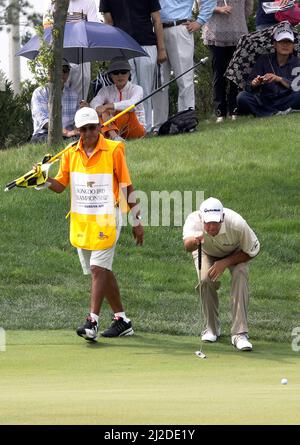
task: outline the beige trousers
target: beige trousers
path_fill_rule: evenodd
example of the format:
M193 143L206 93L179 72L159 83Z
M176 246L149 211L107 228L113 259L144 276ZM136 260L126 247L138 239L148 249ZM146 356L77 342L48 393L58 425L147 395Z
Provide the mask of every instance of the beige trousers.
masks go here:
M171 70L173 71L175 78L193 66L194 48L194 35L188 32L184 25L180 25L168 28L164 28L164 41L168 59L161 65L162 73L162 82L167 83L170 79ZM186 110L189 108L195 108L194 75L194 71L192 70L177 80L178 92L178 97L177 106L178 112ZM169 86L152 96L153 116L153 125L154 129L158 129L169 117Z
M249 268L247 263L240 263L229 268L231 273L231 306L232 322L231 335L248 332L247 310L249 299L248 272ZM201 282L201 293L203 312L205 318L206 326L214 335L219 335L220 331L219 310L219 303L218 290L220 286L220 281L213 282L208 276L208 270L214 263L216 261L221 259L202 253ZM199 280L198 265L198 251L193 252L193 257Z

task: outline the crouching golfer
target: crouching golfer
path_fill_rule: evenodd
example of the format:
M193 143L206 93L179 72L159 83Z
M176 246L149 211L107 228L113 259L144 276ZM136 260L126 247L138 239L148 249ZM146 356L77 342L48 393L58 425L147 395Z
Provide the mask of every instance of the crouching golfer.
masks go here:
M185 249L191 252L198 272L198 246L202 241L202 261L200 286L203 309L206 324L206 328L202 335L202 341L215 342L220 335L219 307L218 290L221 284L218 280L227 267L231 273L231 307L232 317L231 342L238 350L251 351L253 346L249 341L248 333L247 312L249 295L248 282L248 261L259 253L260 244L254 232L240 215L232 210L225 208L219 200L211 197L202 203L199 211L192 212L187 218L183 230L183 237Z
M100 334L105 337L113 337L134 334L130 319L126 317L121 301L120 293L116 279L112 271L112 266L115 248L121 229L121 212L119 206L119 186L127 199L131 197L128 206L132 209L133 223L133 235L138 245L142 245L144 233L136 203L133 193L134 191L125 159L123 143L107 140L101 135L98 114L94 109L85 107L77 111L75 115L75 126L79 129L80 135L79 141L73 144L67 152L62 155L59 171L55 178L48 178L49 189L60 194L69 184L71 191L71 203L70 242L77 248L84 275L91 273L92 277L90 312L84 325L77 329L77 334L88 340L95 340L97 335L100 309L105 296L114 313L114 318L110 327Z

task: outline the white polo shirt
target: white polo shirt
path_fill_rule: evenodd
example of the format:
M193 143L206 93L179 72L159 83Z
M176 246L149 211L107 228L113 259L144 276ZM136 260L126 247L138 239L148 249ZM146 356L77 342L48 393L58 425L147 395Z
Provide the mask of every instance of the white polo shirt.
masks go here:
M233 252L241 250L251 257L255 257L259 252L260 248L260 244L258 239L254 232L243 218L236 212L230 209L224 208L224 221L219 232L216 236L211 236L204 231L204 225L201 219L200 212L196 211L190 214L186 220L183 229L183 239L198 236L200 231L204 233L204 242L202 245L202 250L208 255L220 258L227 256L233 253Z
M140 101L143 97L143 88L140 86L132 83L128 81L123 89L124 90L119 90L114 84L102 87L97 94L90 103L90 106L95 109L99 106L109 103L114 103L114 109L119 112L124 110L130 106L135 104ZM143 104L142 103L130 111L134 111L141 125L146 126L145 121L145 113Z

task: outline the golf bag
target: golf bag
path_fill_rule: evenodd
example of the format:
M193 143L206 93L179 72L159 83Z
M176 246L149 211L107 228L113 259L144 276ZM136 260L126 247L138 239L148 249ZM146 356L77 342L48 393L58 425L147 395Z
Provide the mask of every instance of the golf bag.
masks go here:
M159 127L158 134L159 136L168 135L172 135L194 131L199 122L199 120L194 109L190 108L190 109L180 112L174 116L170 118Z

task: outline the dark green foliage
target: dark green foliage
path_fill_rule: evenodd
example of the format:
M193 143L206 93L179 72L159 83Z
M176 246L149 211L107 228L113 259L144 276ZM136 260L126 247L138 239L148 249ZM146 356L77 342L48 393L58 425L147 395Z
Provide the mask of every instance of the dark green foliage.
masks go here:
M32 133L32 123L30 107L30 101L33 90L36 86L27 81L23 86L22 91L19 95L14 95L10 82L4 79L4 89L0 91L0 149L4 149L10 146L18 146L24 144L29 140Z

